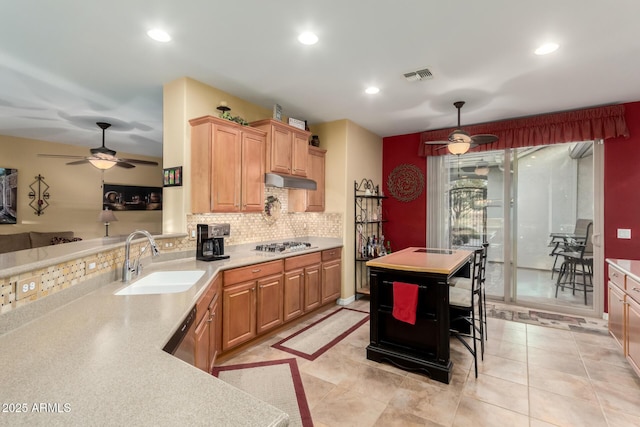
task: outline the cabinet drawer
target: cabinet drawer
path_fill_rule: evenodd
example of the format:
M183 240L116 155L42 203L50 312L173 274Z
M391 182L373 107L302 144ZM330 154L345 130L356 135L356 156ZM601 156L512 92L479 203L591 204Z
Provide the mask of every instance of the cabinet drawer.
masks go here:
M284 267L285 271L289 271L300 268L310 265L317 264L321 262L321 252L316 252L314 253L308 254L286 258L284 261Z
M626 289L627 293L636 303L640 304L640 282L639 282L631 277L630 276L626 276Z
M620 288L624 290L625 288L625 274L610 264L609 265L609 280L613 283Z
M224 272L224 286L226 286L251 280L271 275L282 273L283 265L282 259L275 261L248 266L225 271Z
M330 249L322 251L322 261L328 261L332 260L339 259L341 258L341 254L342 248L332 248L334 249Z

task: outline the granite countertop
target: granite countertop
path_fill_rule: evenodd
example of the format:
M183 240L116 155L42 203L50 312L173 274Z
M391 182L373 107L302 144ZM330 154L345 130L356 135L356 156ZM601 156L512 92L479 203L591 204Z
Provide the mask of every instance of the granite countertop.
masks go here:
M460 266L467 262L473 252L466 250L456 250L410 247L382 257L376 258L367 262L366 265L370 267L376 267L397 270L442 274L449 275L457 271Z
M279 410L166 353L162 349L213 277L219 271L341 246L341 239L307 238L314 245L311 249L288 254L269 254L252 251L253 244L227 247L228 260L209 262L197 261L193 258L155 263L146 267L143 275L160 270L205 270L205 274L189 291L175 294L118 296L113 294L126 285L119 281L113 282L0 336L1 405L0 424L23 425L189 425L284 426L288 424L288 416Z
M621 270L627 275L631 277L636 281L640 282L640 260L615 259L609 259L609 258L605 260L610 264L615 266Z

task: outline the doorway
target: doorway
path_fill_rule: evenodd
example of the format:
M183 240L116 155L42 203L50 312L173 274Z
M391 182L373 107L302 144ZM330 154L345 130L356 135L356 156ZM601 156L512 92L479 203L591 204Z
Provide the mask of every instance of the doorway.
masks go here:
M602 314L602 281L594 270L602 251L595 249L588 257L586 273L576 270L579 274L569 280L566 270L561 282L567 286L557 286L560 267L573 268L572 259L557 253L578 248L579 240L566 240L559 247L552 236L559 234L572 235L576 229L576 220L581 219L591 221L594 234L598 228L597 183L602 180L602 172L598 166L602 150L594 150L594 142L582 142L465 154L461 156L445 156L441 159L429 158L429 179L436 173L441 183L438 189L443 203L433 203L448 212L440 215L440 225L431 220L428 226L428 238L435 227L440 229L434 235L442 235L441 241L451 247L470 245L484 241L489 242L487 270L487 297L494 300L569 314L573 313L598 317ZM428 207L428 218L434 207ZM430 246L434 239L428 239Z

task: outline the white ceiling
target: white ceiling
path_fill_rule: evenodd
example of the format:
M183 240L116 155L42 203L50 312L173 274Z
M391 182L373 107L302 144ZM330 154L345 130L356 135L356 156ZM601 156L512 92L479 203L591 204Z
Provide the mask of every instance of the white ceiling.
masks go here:
M463 99L462 125L605 104L640 100L640 2L636 0L540 0L533 2L506 0L400 0L396 2L363 0L275 0L216 1L206 0L113 0L106 2L67 0L48 1L26 0L3 2L0 18L0 134L92 147L101 146L101 132L94 122L103 120L114 124L106 133L106 146L121 152L162 156L162 85L185 75L267 108L280 103L286 115L316 123L346 118L383 137L454 126L457 118L452 102ZM165 45L149 40L145 31L158 25L168 30L174 39ZM409 83L402 74L426 67L432 71L434 79ZM549 56L535 56L533 50L548 39L560 43L560 49ZM301 46L296 37L302 30L313 30L321 39L315 46ZM378 86L382 92L374 96L363 93L368 85Z

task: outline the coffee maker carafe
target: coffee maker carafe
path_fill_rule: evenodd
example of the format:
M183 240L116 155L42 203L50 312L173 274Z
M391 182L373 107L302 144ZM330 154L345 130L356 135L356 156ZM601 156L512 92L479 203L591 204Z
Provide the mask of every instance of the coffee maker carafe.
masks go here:
M210 261L225 259L229 258L229 255L224 255L224 238L229 236L230 232L230 224L197 224L197 243L196 256L197 260Z

